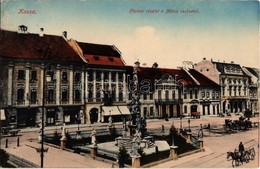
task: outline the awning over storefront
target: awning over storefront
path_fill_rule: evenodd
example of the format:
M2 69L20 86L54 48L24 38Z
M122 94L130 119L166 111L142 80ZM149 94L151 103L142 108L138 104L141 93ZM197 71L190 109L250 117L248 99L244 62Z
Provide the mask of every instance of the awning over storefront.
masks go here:
M102 115L105 116L121 115L121 113L118 108L117 106L103 106L102 109Z
M118 106L119 109L122 115L130 115L131 114L127 106Z
M5 114L5 110L3 109L1 109L0 112L0 120L6 120Z

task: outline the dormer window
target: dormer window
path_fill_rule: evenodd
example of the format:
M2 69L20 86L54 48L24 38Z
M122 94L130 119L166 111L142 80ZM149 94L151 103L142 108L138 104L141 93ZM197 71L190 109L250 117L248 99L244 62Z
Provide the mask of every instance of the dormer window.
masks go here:
M114 58L112 57L108 57L108 60L112 62L114 61Z
M92 57L96 60L100 60L99 56L94 56Z

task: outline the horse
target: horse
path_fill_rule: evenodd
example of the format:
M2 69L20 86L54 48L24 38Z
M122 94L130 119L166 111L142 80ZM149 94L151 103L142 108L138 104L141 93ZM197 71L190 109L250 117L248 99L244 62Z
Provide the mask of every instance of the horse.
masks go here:
M243 162L240 157L239 153L236 151L234 152L227 152L227 161L231 156L232 160L232 167L240 165L239 164L240 161L243 165Z

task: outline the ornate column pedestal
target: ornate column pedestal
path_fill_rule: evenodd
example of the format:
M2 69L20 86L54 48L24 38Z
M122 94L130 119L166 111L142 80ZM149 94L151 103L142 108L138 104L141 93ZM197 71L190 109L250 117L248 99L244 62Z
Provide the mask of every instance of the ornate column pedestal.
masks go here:
M172 159L177 159L178 157L177 152L178 146L170 146L170 157L174 158Z

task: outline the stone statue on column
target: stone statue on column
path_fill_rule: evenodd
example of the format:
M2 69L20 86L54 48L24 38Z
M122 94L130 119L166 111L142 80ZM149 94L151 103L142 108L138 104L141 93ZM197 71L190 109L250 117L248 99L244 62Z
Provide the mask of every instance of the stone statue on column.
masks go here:
M95 146L93 147L97 146L96 135L96 131L93 127L91 135L91 145Z

